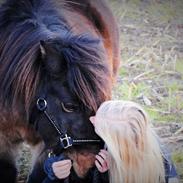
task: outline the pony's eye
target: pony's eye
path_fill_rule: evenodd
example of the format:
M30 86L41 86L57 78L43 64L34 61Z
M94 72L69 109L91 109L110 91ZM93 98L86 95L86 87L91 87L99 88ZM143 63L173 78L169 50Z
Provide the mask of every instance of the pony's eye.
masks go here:
M71 103L64 103L62 102L61 104L62 108L64 111L69 113L77 111L79 108L79 106Z

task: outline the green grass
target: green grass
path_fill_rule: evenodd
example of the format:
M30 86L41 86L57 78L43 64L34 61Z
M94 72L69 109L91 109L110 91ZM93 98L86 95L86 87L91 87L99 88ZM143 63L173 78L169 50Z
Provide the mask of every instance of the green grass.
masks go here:
M175 70L182 75L183 75L183 58L179 58L181 59L178 59L176 63Z
M176 152L178 153L174 153L172 156L172 159L177 163L183 163L183 152Z

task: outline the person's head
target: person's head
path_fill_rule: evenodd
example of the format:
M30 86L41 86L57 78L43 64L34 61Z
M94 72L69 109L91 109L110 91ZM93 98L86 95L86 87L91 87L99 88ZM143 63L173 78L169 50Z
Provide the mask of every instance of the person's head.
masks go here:
M164 181L164 174L163 163L159 146L155 135L150 125L148 117L146 113L141 106L136 103L129 101L106 101L101 105L97 111L96 116L90 118L95 128L96 133L104 140L108 148L108 150L111 156L110 169L110 181L113 183L121 182L138 183L156 183L160 180Z

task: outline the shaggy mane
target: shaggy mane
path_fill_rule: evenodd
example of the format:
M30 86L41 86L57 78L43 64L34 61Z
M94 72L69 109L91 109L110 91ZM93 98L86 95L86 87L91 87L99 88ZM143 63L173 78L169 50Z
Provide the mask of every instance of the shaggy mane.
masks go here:
M88 35L74 35L71 32L72 29L66 26L66 22L62 16L61 18L51 3L44 4L42 0L26 0L18 1L12 0L0 7L0 87L0 97L1 107L4 105L9 108L16 111L26 112L28 118L29 107L35 96L36 91L41 80L41 73L42 67L40 51L40 40L49 40L60 32L64 30L69 33L59 40L63 43L59 47L59 51L64 57L66 61L68 70L67 75L68 84L71 90L84 104L86 106L95 111L103 100L108 99L111 94L110 77L103 47L102 42ZM50 14L56 15L51 17Z
M62 51L64 56L67 61L68 69L68 79L70 87L77 96L81 99L83 103L91 109L96 111L100 104L109 98L111 94L110 78L110 74L107 65L107 61L105 57L106 53L105 54L101 48L100 41L98 40L94 40L89 37L85 36L76 36L70 38L70 42L71 48L63 48Z

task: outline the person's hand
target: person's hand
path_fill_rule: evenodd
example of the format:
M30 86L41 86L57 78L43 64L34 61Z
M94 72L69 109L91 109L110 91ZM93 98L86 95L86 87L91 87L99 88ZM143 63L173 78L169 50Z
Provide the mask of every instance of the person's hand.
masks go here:
M99 172L103 173L107 171L109 168L109 153L105 150L100 150L100 151L96 157L95 164L97 168L99 171Z
M58 179L64 179L69 176L72 165L71 160L61 160L63 161L54 162L52 165L53 171L55 175Z

